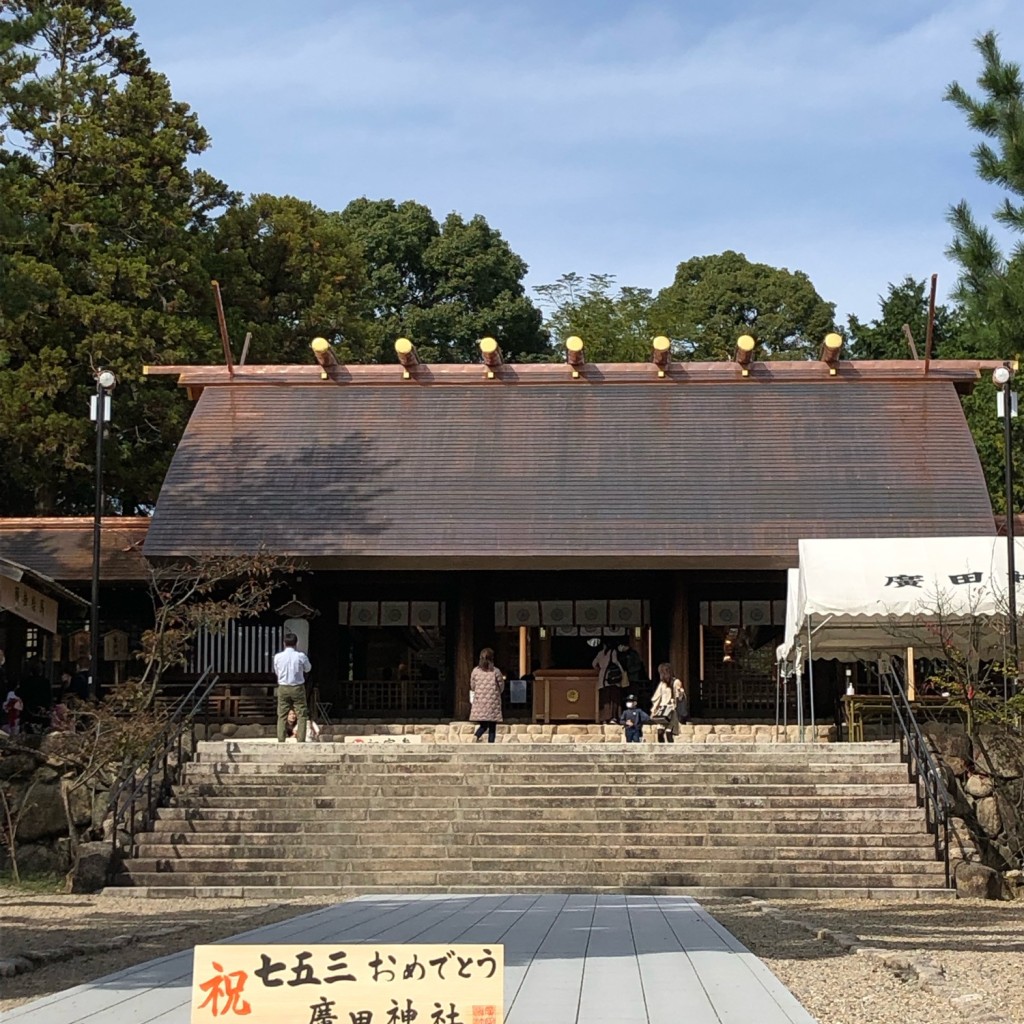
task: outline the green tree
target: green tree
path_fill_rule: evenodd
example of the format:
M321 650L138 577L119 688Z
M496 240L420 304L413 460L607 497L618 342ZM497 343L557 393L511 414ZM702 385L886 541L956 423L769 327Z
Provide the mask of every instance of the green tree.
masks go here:
M606 274L590 274L586 278L574 273L562 275L555 283L536 287L535 291L551 309L544 325L559 344L575 334L584 340L586 359L595 362L622 362L641 361L651 358L651 340L658 332L653 329L651 316L652 292L648 289L627 286L616 289L614 276ZM552 352L552 358L558 358L560 353Z
M188 412L185 400L173 390L141 387L141 366L147 362L173 363L212 358L217 351L208 292L199 257L198 238L213 212L230 199L225 187L205 172L188 168L188 160L206 149L209 139L188 106L173 99L166 78L153 70L132 29L134 17L118 0L7 0L0 31L0 349L0 513L75 512L91 507L92 430L86 415L96 367L111 367L119 377L105 479L115 507L129 512L152 503ZM201 320L192 318L200 293L204 295Z
M476 342L485 335L497 338L507 359L516 360L547 351L540 312L526 296L522 282L528 268L497 231L478 215L467 221L453 212L440 225L426 207L412 201L374 200L363 198L352 201L341 214L341 221L358 246L367 266L366 304L374 318L367 328L367 361L393 362L393 342L402 335L410 337L426 360L466 362L480 358Z
M903 327L909 325L919 358L924 358L928 316L928 298L925 281L919 281L907 275L899 284L890 284L885 296L880 298L880 316L869 323L863 323L854 314L848 317L849 358L872 360L912 358ZM932 342L932 357L937 359L947 346L957 346L960 321L958 308L936 305Z
M338 213L325 211L298 198L257 195L227 211L218 221L211 240L210 272L221 284L227 322L237 358L242 338L251 331L250 362L310 362L310 340L320 335L335 344L337 358L344 362L367 362L370 357L365 344L366 321L365 298L366 276L363 258Z
M653 322L662 326L664 332L677 341L682 357L697 360L719 360L731 357L737 337L750 333L758 343L757 358L815 358L826 334L834 330L835 305L822 300L806 274L748 261L743 254L727 251L720 254L693 258L678 265L673 283L659 293L652 307Z
M977 358L1004 358L1019 350L1024 311L1024 243L1018 240L1007 255L991 229L978 221L967 202L962 200L950 209L948 218L955 234L947 253L958 265L960 271L955 295L962 307L962 326L955 346L944 345L944 355ZM945 98L963 113L970 127L984 137L971 152L980 178L1004 191L1003 197L992 218L1011 238L1024 233L1024 86L1019 65L1003 59L994 32L988 32L973 41L983 64L977 83L981 93L975 97L955 81L948 87ZM995 509L1005 511L1002 423L996 419L994 388L986 378L963 403L975 438ZM1013 422L1014 448L1019 453L1024 442L1024 427L1020 419ZM1014 499L1016 509L1024 503L1024 474L1017 472Z

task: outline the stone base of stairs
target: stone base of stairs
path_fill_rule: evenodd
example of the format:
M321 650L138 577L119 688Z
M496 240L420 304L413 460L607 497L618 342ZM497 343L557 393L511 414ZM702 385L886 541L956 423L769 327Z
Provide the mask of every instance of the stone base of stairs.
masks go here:
M826 888L791 887L696 886L692 887L646 887L636 890L634 894L651 895L690 896L697 899L753 897L767 899L817 900L822 899L864 899L899 902L927 899L957 899L954 889L921 887L907 888L830 887ZM99 894L152 899L202 898L263 900L268 902L314 898L339 902L356 896L397 894L397 889L386 887L364 887L339 889L331 887L299 887L286 886L166 886L107 887ZM467 894L460 888L444 891L447 895L528 894L553 893L611 893L633 895L634 891L624 887L577 887L571 888L517 886L513 888L478 888ZM442 891L435 887L403 886L401 894L432 893Z
M835 742L838 738L835 725L805 726L802 732L797 725L777 726L770 723L750 722L695 721L681 726L677 741L687 743L759 743ZM473 743L476 724L462 721L440 722L366 720L349 721L323 727L321 740L342 742L364 737L379 741L390 737L400 744L402 737L415 736L418 743ZM502 744L623 743L623 730L620 726L570 723L554 724L513 723L498 725L496 742ZM239 723L223 722L197 726L200 738L218 741L264 739L276 741L276 726L258 723ZM647 728L644 743L656 743L654 729Z

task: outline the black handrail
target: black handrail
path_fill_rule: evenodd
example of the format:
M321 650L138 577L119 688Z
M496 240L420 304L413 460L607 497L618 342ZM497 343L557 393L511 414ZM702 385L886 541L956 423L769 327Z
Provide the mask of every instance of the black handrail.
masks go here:
M182 766L192 756L195 749L195 722L201 712L208 727L209 723L209 698L220 677L207 668L190 690L178 703L164 727L142 755L122 768L119 779L111 789L108 805L111 823L112 855L110 873L115 874L118 865L119 837L127 831L129 848L133 846L138 832L148 830L152 825L158 806L166 799L178 777ZM137 803L142 800L142 815L136 813ZM186 734L190 741L185 743Z
M918 799L925 807L927 825L935 840L936 858L944 861L946 888L952 888L949 842L949 824L953 803L939 767L920 728L904 689L891 667L883 677L894 711L894 727L898 725L901 757L907 764L910 778L916 785Z

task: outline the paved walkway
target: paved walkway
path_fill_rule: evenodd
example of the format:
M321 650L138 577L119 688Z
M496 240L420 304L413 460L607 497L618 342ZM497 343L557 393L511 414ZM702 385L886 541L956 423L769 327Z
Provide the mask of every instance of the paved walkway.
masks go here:
M503 943L505 948L505 1024L739 1024L816 1024L771 972L690 897L597 895L475 896L422 895L360 898L233 937L227 943L332 943L336 942ZM155 960L10 1010L4 1020L13 1024L188 1024L192 950Z

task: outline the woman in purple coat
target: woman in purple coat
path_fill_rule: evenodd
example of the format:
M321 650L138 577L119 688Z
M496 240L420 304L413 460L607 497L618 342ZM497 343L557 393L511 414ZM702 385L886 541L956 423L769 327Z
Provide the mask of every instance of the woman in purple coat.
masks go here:
M502 711L502 696L505 679L493 663L494 653L491 648L484 648L481 652L478 666L473 670L470 680L471 708L470 721L480 723L474 735L478 742L486 730L489 742L494 744L496 736L496 725L503 720Z

